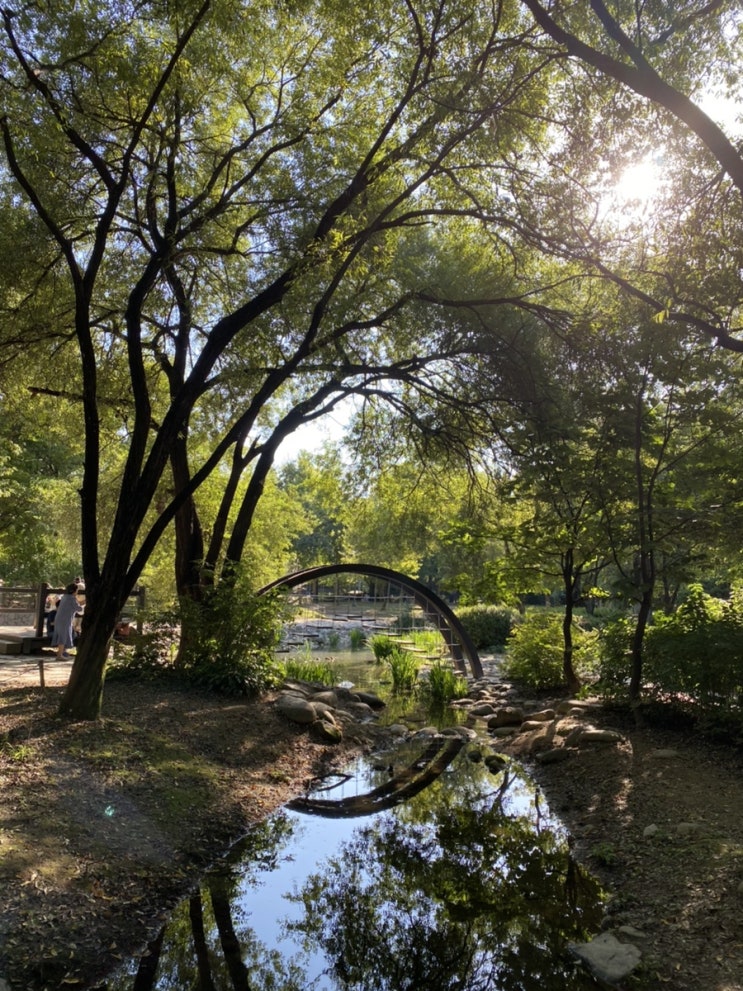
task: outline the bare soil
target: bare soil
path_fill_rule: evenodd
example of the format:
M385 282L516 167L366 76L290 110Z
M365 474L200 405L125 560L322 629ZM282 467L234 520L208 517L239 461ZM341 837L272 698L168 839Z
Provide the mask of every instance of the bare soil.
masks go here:
M0 989L91 988L122 959L145 946L176 901L193 886L211 861L256 822L304 790L309 777L343 766L355 754L379 745L379 730L360 728L338 748L313 742L306 731L280 718L272 705L272 694L254 702L232 701L161 683L108 682L103 719L94 724L62 722L56 714L61 689L48 683L44 693L27 683L0 686ZM501 746L526 764L538 780L550 805L569 826L578 859L601 878L610 896L606 925L611 930L627 924L637 930L632 939L643 951L643 964L623 987L677 991L743 991L743 758L737 748L711 744L697 733L649 724L638 727L622 713L598 708L593 722L621 730L624 742L576 751L562 763L543 765L533 760L534 733ZM654 824L658 831L649 839L644 830ZM679 824L695 824L695 830L679 831Z
M103 720L93 723L70 723L56 717L61 688L1 687L0 692L0 943L0 989L91 988L123 959L143 948L161 926L170 908L197 882L207 866L255 823L304 790L310 778L346 764L354 753L373 748L375 727L357 729L333 748L313 742L306 730L281 718L272 705L273 694L252 702L223 699L167 684L110 681L106 688Z
M542 788L549 805L569 827L576 859L601 879L610 896L604 928L637 945L644 953L640 967L621 987L628 989L667 989L671 991L742 991L743 979L743 751L730 743L715 743L686 721L664 709L648 708L633 716L623 709L600 706L590 711L592 725L619 730L625 739L619 744L598 744L572 751L570 757L558 763L541 763L535 758L540 750L562 741L539 739L545 729L519 735L502 748L523 761ZM634 932L624 936L621 927L631 927Z

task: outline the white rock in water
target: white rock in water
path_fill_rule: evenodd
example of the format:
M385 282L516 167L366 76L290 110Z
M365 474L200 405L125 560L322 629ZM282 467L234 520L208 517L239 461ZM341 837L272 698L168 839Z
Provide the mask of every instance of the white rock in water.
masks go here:
M569 949L590 968L599 979L611 983L615 983L623 979L637 967L641 958L641 952L634 944L621 942L611 933L603 933L586 944L570 944Z

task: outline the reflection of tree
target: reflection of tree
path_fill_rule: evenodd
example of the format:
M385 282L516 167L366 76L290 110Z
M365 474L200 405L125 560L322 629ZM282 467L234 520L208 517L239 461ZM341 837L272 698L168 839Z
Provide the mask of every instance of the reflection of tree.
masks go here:
M159 963L165 928L162 928L156 938L148 944L147 952L141 958L132 987L132 991L152 991L155 985L155 979Z
M196 961L200 991L213 991L214 985L210 968L208 944L204 922L201 892L197 892L189 900L189 916L191 923L194 950Z
M449 802L429 807L430 818L404 822L398 817L382 817L357 834L327 866L309 879L298 898L305 904L305 916L291 927L304 935L307 945L317 943L335 964L334 977L338 987L349 989L467 989L471 991L540 989L560 977L560 987L570 990L594 985L562 963L566 940L581 936L596 904L596 890L585 878L576 886L576 868L553 832L539 828L531 815L505 815L502 806L507 784L507 779L487 802Z
M271 871L285 855L284 841L292 826L281 819L263 825L236 850L241 860L235 869L228 864L207 879L201 891L176 910L156 955L157 987L278 991L306 991L307 987L384 991L539 991L557 986L568 991L596 986L564 960L566 939L583 937L600 912L595 886L583 877L539 806L537 792L514 766L493 775L482 762L458 757L456 775L444 773L423 792L394 812L376 816L311 877L294 899L304 910L298 921L283 920L284 930L296 941L287 953L282 946L262 942L250 923L259 883L271 884ZM137 974L137 991L154 988L154 967Z
M208 887L215 920L219 934L220 941L231 980L235 991L250 991L247 968L242 961L240 944L236 935L232 919L232 915L229 886L223 874L210 877Z

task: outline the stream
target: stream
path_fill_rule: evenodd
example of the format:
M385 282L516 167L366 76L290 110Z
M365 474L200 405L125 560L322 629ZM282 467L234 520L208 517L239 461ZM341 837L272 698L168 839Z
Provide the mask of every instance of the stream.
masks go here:
M454 726L441 737L420 731L392 750L359 759L342 774L316 782L316 788L257 826L208 872L198 890L176 907L166 925L141 958L128 961L105 985L108 991L229 991L579 991L600 987L568 953L568 942L580 942L599 929L603 911L600 887L572 860L564 830L523 768L515 762L494 760L488 735L472 740Z

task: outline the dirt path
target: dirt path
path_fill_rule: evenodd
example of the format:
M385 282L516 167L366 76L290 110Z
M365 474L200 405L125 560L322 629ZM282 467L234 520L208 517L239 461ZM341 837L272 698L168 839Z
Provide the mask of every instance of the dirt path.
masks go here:
M743 909L743 753L735 747L713 743L692 726L682 729L659 725L648 716L640 728L623 711L598 708L591 717L595 725L619 730L624 738L621 743L578 750L563 762L541 763L528 753L533 742L526 733L503 748L523 760L543 790L549 804L570 829L577 858L602 879L611 896L604 927L613 933L630 926L632 940L643 952L641 967L622 988L677 991L743 991L743 935L740 922Z

